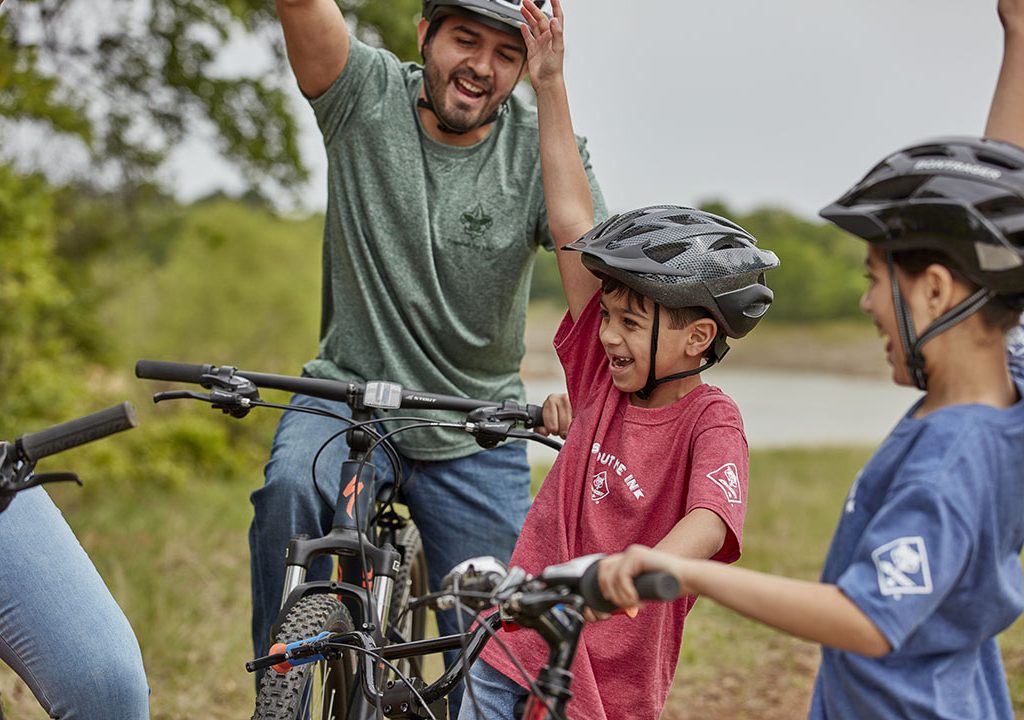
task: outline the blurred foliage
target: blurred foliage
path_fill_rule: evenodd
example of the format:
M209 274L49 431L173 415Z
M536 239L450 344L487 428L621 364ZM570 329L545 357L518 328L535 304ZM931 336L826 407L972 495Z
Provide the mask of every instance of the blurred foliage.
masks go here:
M0 436L7 439L132 397L144 420L141 430L80 450L83 474L132 479L144 464L146 482L176 486L204 473L229 477L252 471L266 451L275 419L270 412L243 423L229 423L196 407L151 409L147 398L152 389L131 378L133 362L140 357L233 363L270 371L296 372L315 351L320 298L308 290L319 285L321 219L283 221L267 208L266 196L280 190L298 192L306 175L297 150L297 129L283 87L292 81L273 4L262 0L180 0L153 4L119 0L22 0L0 8L0 304ZM215 198L191 208L181 208L161 186L163 164L174 146L195 135L210 136L221 153L251 184L240 203ZM386 45L406 60L418 57L415 28L421 0L346 0L339 3L349 23L366 42ZM146 422L151 412L160 412L160 423ZM93 485L76 497L90 498Z
M357 36L367 43L388 48L402 60L416 62L421 61L417 38L416 23L420 16L423 0L339 0L339 4L345 17L355 26Z
M776 253L780 259L780 267L766 274L767 283L775 293L774 303L766 319L775 322L814 322L859 317L858 300L865 286L863 278L864 246L830 224L808 221L782 208L760 208L748 213L735 213L718 200L700 203L701 209L730 218L741 225L756 237L760 246ZM564 303L557 266L553 253L540 252L534 271L532 299Z
M178 0L162 3L140 3L129 0L21 0L5 7L0 15L0 132L13 133L28 124L37 131L20 134L16 159L7 145L5 157L47 172L72 173L59 181L127 191L158 180L161 167L172 148L195 135L209 138L223 158L235 166L252 190L268 197L278 193L295 193L308 176L298 149L298 132L284 88L293 81L286 67L283 40L272 3L265 0ZM359 36L371 43L385 45L407 60L418 57L415 22L420 8L420 0L343 0L339 5ZM82 162L72 163L74 150L80 151ZM223 51L234 43L229 57Z
M56 253L56 223L54 213L54 197L41 176L20 176L10 166L0 164L0 393L4 410L0 417L0 429L9 434L13 423L21 419L57 418L73 406L72 399L79 390L80 376L71 372L82 360L74 342L76 317L74 298L62 282L62 264Z

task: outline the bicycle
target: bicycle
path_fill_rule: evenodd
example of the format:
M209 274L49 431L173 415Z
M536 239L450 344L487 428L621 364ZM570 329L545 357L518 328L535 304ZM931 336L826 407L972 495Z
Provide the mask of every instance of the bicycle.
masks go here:
M477 628L462 638L441 639L449 645L459 642L464 650L447 675L428 687L419 680L399 675L400 685L392 680L383 691L374 682L374 663L380 661L390 665L390 660L423 649L423 644L412 643L396 646L377 647L370 632L351 630L320 633L312 637L273 649L271 654L246 664L250 671L271 667L280 672L312 662L326 662L354 653L363 656L363 669L359 677L363 696L379 698L383 717L406 720L436 720L447 716L435 714L433 704L449 690L451 677L466 671L499 627L519 626L539 632L549 649L548 661L534 681L521 667L522 677L530 687L530 695L518 712L524 720L564 720L567 705L571 697L572 665L584 625L582 611L585 606L604 613L617 608L604 597L597 582L597 562L603 555L591 555L547 568L534 578L519 568L508 569L494 558L477 558L463 562L446 577L445 589L412 602L440 608L463 604L475 610L479 621ZM677 579L668 573L653 572L640 574L633 580L642 600L673 600L680 594ZM482 618L480 612L496 607L499 611ZM471 686L464 702L473 702Z
M427 592L426 567L419 535L413 523L396 510L402 475L387 441L392 434L426 426L445 427L473 434L481 447L490 448L508 438L527 438L558 448L560 443L529 430L543 424L541 407L509 401L500 403L408 390L395 383L376 381L361 383L297 377L239 370L230 366L200 365L140 360L136 365L137 378L198 384L210 392L172 391L155 393L154 400L189 399L204 401L234 417L244 418L254 406L327 414L322 410L263 402L257 388L282 390L346 403L352 409L352 418L333 416L345 424L350 454L340 469L340 483L331 531L319 538L293 537L286 550L287 566L281 608L271 633L275 641L286 645L322 632L365 632L376 647L402 647L388 671L361 667L353 656L326 659L282 674L265 673L261 679L253 719L258 720L305 718L364 718L383 715L385 698L353 691L360 672L370 672L375 683L388 682L388 676L422 675L418 660L425 654L461 648L463 635L423 641L427 606L410 607L410 598ZM407 408L467 412L465 422L455 423L411 417L372 415ZM306 575L313 558L328 554L338 558L338 581L306 582ZM373 493L375 468L369 459L377 446L392 458L395 481ZM460 678L446 671L435 711ZM405 422L401 427L383 433L375 428L391 422Z

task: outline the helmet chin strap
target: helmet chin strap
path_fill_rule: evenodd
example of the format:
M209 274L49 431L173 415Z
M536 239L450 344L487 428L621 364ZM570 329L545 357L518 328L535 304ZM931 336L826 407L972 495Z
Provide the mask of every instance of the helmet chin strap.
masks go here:
M417 98L417 106L431 111L435 117L438 130L446 134L459 135L463 135L480 127L496 122L505 106L504 104L494 113L488 118L469 129L463 130L455 129L446 124L437 112L433 103L429 98L430 96L426 81L424 79L424 91L427 96L427 99L421 98Z
M886 251L886 263L890 278L891 289L901 344L904 351L906 365L912 380L917 388L923 391L927 390L927 377L922 349L923 345L938 334L963 321L975 313L997 295L987 288L980 288L934 321L918 338L914 329L911 314L901 291L895 271L895 265L891 251Z
M716 335L715 345L711 357L707 358L704 364L694 369L673 374L656 380L655 372L656 358L660 321L660 303L654 303L653 322L649 363L649 371L645 386L634 393L642 400L649 399L655 388L661 384L699 374L720 361L728 350L728 346L723 342L719 345Z

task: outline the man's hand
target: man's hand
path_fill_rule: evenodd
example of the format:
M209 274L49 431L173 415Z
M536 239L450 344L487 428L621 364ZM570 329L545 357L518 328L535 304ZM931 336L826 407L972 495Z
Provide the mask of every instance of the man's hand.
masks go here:
M1020 0L998 0L998 12L1000 20L1007 32L1013 31L1018 32L1024 31L1024 1Z
M543 405L544 428L535 428L537 433L544 436L555 435L565 439L572 420L572 408L567 394L550 394Z
M552 19L543 13L531 0L523 0L522 12L527 24L520 27L527 48L529 76L535 88L553 82L562 82L564 51L563 18L562 10L558 0L552 0Z

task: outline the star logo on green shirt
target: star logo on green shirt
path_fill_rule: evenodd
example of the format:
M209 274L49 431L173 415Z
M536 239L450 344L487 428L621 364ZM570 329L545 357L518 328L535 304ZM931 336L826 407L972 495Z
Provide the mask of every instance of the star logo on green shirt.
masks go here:
M471 239L478 239L488 232L493 224L492 218L484 212L481 204L477 204L472 212L466 212L462 214L461 219L464 231Z

